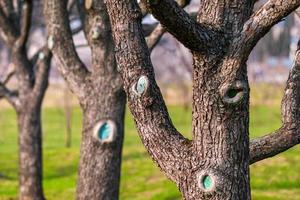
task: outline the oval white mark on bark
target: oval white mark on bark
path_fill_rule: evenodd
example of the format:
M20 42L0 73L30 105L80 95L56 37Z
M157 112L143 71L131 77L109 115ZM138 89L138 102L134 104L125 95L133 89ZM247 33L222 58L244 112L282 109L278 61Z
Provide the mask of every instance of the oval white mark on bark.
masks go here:
M54 40L53 36L50 35L48 38L47 43L48 48L51 50L53 49L54 45Z
M38 59L41 60L43 60L45 58L45 54L42 52L41 51L38 55Z
M114 141L116 137L117 131L116 123L114 121L110 120L101 120L95 125L94 130L93 137L102 143L109 143Z
M212 174L205 171L202 171L198 176L198 184L201 189L205 192L210 192L215 190L216 186L215 187L216 181L216 177Z
M145 75L141 76L138 80L136 84L135 83L133 87L133 91L134 91L136 95L140 96L146 92L148 88L149 84L149 80L148 80L147 76L143 76Z

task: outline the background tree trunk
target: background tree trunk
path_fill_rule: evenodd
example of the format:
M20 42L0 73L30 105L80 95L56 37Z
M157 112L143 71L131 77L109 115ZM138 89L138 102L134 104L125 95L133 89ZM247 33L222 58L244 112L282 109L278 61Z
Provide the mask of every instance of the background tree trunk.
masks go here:
M17 113L18 118L19 138L19 168L20 200L41 200L45 199L43 195L42 180L42 138L41 115L41 111L39 106L33 107L24 106L22 110Z
M49 50L45 48L40 52L44 54L44 59L38 61L34 76L32 73L24 72L24 69L34 69L31 63L27 58L25 53L15 52L13 53L14 59L14 65L21 67L15 71L18 78L19 89L18 96L18 102L15 107L17 114L19 134L19 170L20 200L41 200L45 199L43 194L42 177L42 132L41 111L42 103L48 84L48 80L50 68L50 63L52 55Z
M71 90L78 98L83 114L83 126L77 187L77 200L84 200L88 199L115 200L119 199L119 192L121 161L121 156L124 133L124 118L126 99L121 79L118 73L115 58L114 43L111 34L111 29L110 24L103 0L78 2L78 6L83 25L85 35L92 52L92 65L89 71L81 61L75 50L68 19L68 14L66 8L66 1L56 0L51 0L45 2L45 14L47 17L47 22L49 37L54 43L53 50L54 54L60 62L59 69L63 76L66 80ZM101 131L102 125L109 122L113 122L110 128L115 130L107 132L113 136L110 141L100 138L99 133Z
M102 81L103 85L99 83L100 88L94 88L89 100L87 104L83 109L83 128L80 157L79 169L77 187L77 199L86 199L117 200L119 196L120 175L121 169L121 159L124 131L124 117L126 101L125 94L121 87L112 93L115 89L110 86L109 76L108 78L103 77ZM110 119L116 123L117 131L115 140L113 142L101 144L98 140L93 137L95 124L97 124L100 120Z
M32 0L17 1L17 6L12 0L2 0L0 3L0 36L11 53L11 65L13 68L0 82L0 99L4 98L10 103L17 113L19 137L19 200L43 200L44 198L42 183L42 136L41 113L41 107L45 92L48 86L48 80L52 53L44 46L30 59L27 54L28 40L30 33L32 22L32 11L34 6ZM17 81L17 88L14 90L7 87L7 84L15 74Z

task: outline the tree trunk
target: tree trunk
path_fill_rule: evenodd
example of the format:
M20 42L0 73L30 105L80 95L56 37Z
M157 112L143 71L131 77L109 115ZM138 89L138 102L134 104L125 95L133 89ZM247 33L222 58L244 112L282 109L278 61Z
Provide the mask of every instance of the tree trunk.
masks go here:
M200 188L198 187L199 181L195 182L195 176L204 182L206 177L214 181L213 195L210 199L220 200L223 199L239 199L244 200L251 199L250 195L249 168L249 136L248 132L249 122L249 91L247 79L243 70L237 73L233 77L230 75L232 68L230 67L241 63L232 63L222 58L223 56L219 55L222 59L218 60L215 56L205 56L194 53L193 92L193 119L192 123L193 131L193 144L194 154L201 160L196 165L199 170L190 179L187 175L187 180L184 184L180 185L180 189L185 199L206 199L210 194L207 193L204 183L200 181ZM214 72L214 69L223 69L218 73Z
M86 1L77 1L80 15L83 24L85 36L92 53L92 65L90 70L82 63L77 54L69 25L69 19L66 8L66 1L56 0L47 0L44 8L47 24L50 42L52 45L54 54L60 62L59 69L66 80L71 90L78 97L83 113L83 130L81 148L81 156L79 166L77 193L77 199L83 200L87 199L112 200L118 199L119 193L121 154L124 130L124 113L126 102L125 93L123 87L123 82L119 73L119 68L115 56L117 50L112 37L111 24L107 11L106 2L102 0ZM160 25L153 30L154 35L150 36L150 45L152 49L165 31ZM186 6L189 1L185 1L181 6Z
M77 186L77 200L84 200L88 199L99 200L117 200L119 196L119 189L121 162L121 155L124 133L124 116L126 101L125 94L121 78L118 73L116 64L114 44L111 33L111 29L108 15L103 0L85 1L78 1L79 5L79 10L84 28L85 35L92 53L92 65L89 71L79 58L75 49L69 24L66 8L66 1L56 0L47 0L45 4L44 10L46 18L49 36L53 43L53 52L60 62L59 69L71 90L78 98L83 114L83 126L79 168Z
M249 89L246 62L251 51L262 36L284 17L300 6L300 0L271 0L252 15L254 1L246 0L235 1L229 0L218 1L200 0L201 7L198 13L197 22L192 18L172 0L156 1L143 0L152 14L166 27L168 31L192 51L194 63L193 76L193 111L192 116L193 138L192 142L185 138L176 130L171 121L163 99L155 80L153 67L151 61L142 32L141 21L141 13L135 1L125 0L106 0L117 51L116 56L131 110L141 139L152 158L170 179L176 183L185 200L225 200L229 199L242 200L250 200L249 164L281 152L298 143L300 136L297 132L299 124L299 92L300 83L299 76L300 60L299 56L300 42L296 56L295 66L291 70L282 106L283 120L283 128L270 135L249 143Z
M30 0L18 1L18 6L15 8L12 1L8 0L2 0L0 4L0 15L1 39L6 42L6 46L11 52L11 62L14 69L12 71L5 81L0 81L0 99L4 97L14 108L17 114L18 121L19 137L19 200L44 200L42 181L42 139L41 116L41 107L45 92L48 86L48 80L52 55L48 48L44 47L37 51L35 55L30 60L27 54L28 40L30 33L32 21L31 20L32 16L33 2ZM13 75L16 75L18 85L16 89L8 89L7 84Z
M19 139L19 179L20 189L19 200L44 200L42 184L42 138L41 115L41 109L39 106L32 108L28 106L24 106L22 110L17 113L18 117Z
M42 102L48 85L48 80L52 55L50 51L46 48L44 48L39 52L44 54L43 58L39 60L36 66L35 72L33 75L33 65L28 59L25 51L17 51L13 53L13 63L17 66L16 75L18 79L18 99L14 105L17 113L19 134L19 187L20 191L19 198L21 200L43 200L44 198L42 182L42 134L41 111Z
M122 89L120 79L118 89L113 88L113 79L111 82L109 77L102 79L101 83L98 84L98 88L93 89L93 91L91 95L87 97L87 103L83 108L83 127L80 157L79 169L77 187L77 199L80 200L92 199L97 200L117 200L119 197L119 189L121 165L121 157L124 132L124 117L126 101L125 94ZM114 138L110 141L105 142L100 139L98 133L96 136L94 132L102 127L97 127L99 123L105 122L109 120L116 124L116 130Z

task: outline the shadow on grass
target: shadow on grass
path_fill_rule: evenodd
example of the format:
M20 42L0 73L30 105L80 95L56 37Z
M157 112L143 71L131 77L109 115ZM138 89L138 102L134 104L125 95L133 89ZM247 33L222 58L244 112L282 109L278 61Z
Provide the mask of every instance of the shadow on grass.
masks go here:
M8 176L2 173L0 173L0 181L1 179L6 180L15 180L15 178L11 177Z

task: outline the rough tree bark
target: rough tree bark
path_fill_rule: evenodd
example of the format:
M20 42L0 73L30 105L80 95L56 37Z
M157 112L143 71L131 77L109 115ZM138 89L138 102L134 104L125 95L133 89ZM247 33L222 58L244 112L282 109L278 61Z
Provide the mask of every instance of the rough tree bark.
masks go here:
M11 51L12 60L10 65L15 69L9 69L6 75L0 83L0 99L5 98L14 108L17 114L19 137L19 200L43 200L44 198L42 183L42 136L41 113L41 106L48 84L48 80L50 65L52 54L46 47L41 48L32 59L28 59L26 45L30 33L31 21L31 17L33 2L29 0L22 1L22 12L13 6L12 1L6 1L2 0L0 4L0 27L1 37ZM10 90L6 85L14 75L17 79L18 86L16 90Z
M83 125L77 188L77 199L118 199L120 174L121 154L124 131L124 114L126 101L125 94L122 88L122 82L116 70L116 64L114 56L114 44L111 35L111 31L109 21L102 1L94 1L92 7L85 8L84 2L81 6L82 21L85 35L92 52L92 62L91 71L82 63L77 54L75 49L69 24L67 8L67 1L55 0L47 0L45 4L44 12L47 19L47 24L49 39L49 43L53 45L53 52L60 64L58 67L61 73L66 80L71 91L77 96L83 112ZM99 138L98 132L104 124L109 121L113 122L110 128L109 134L114 136L110 140Z
M45 6L44 10L46 17L50 44L53 44L53 53L60 63L59 69L66 80L71 90L78 97L83 113L83 127L78 177L77 190L77 199L106 199L111 200L118 199L119 195L119 191L121 155L124 133L124 116L126 99L121 78L117 70L117 66L115 58L115 48L112 36L110 23L105 4L103 0L94 0L78 1L78 6L82 21L85 35L92 52L92 65L90 70L83 64L77 55L71 35L66 6L68 1L54 0L47 0ZM166 31L162 30L154 32L158 25L154 25L149 32L150 41L155 44L151 44L151 48L153 48L162 35ZM101 138L101 130L107 128L108 138ZM181 5L184 6L189 2L182 1Z
M207 199L213 200L230 199L237 199L244 200L251 199L249 180L249 164L281 152L299 143L298 121L299 91L299 49L297 54L296 65L291 72L283 103L283 128L271 135L249 142L249 88L247 77L246 61L252 49L262 36L269 31L271 27L294 10L300 5L300 0L270 0L257 11L253 13L254 0L244 0L236 1L228 0L222 1L200 0L201 6L196 21L192 18L172 0L144 0L144 4L166 29L188 48L192 51L194 61L193 78L193 141L186 139L176 130L172 123L158 86L155 81L153 69L141 26L141 18L142 14L136 2L128 0L107 0L106 3L111 22L113 35L116 47L116 58L123 81L130 109L134 117L139 134L143 143L153 159L167 176L176 183L184 199L190 200Z

